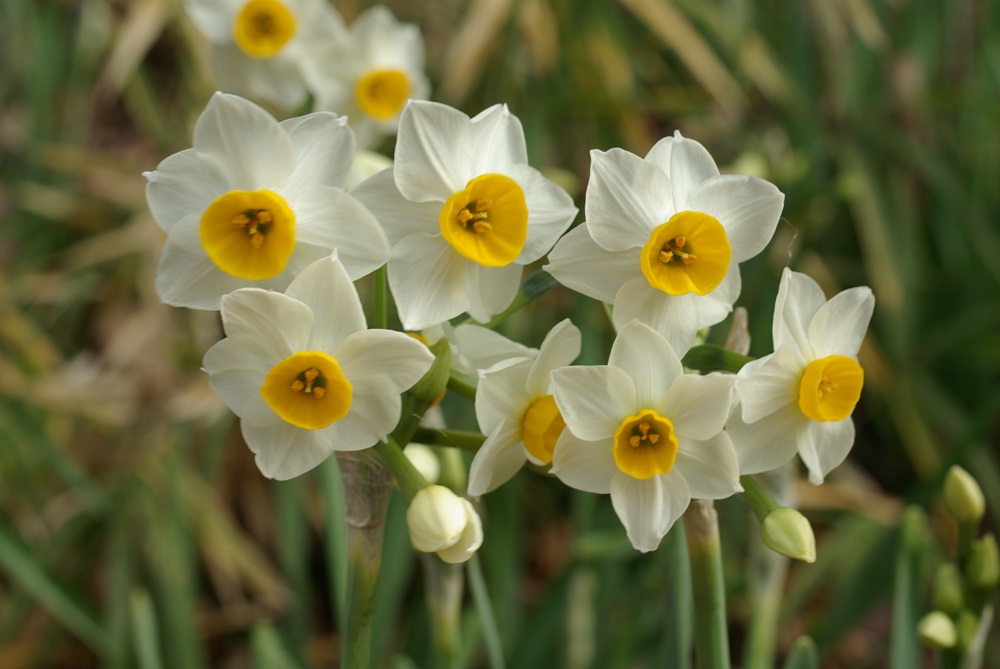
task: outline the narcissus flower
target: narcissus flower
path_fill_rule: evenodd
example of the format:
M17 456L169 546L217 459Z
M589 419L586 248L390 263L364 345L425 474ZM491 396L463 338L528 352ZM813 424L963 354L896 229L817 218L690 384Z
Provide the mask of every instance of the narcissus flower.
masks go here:
M481 545L483 540L483 531L480 517L470 502L441 485L430 485L418 491L410 503L406 514L407 524L412 543L417 550L428 553L435 552L444 562L459 563L467 561Z
M279 123L260 107L238 96L216 93L195 126L193 147L164 159L153 172L145 172L147 202L156 221L168 236L155 283L161 299L169 305L218 310L222 295L252 285L281 291L308 265L335 250L353 280L381 266L388 258L388 243L375 217L362 205L342 189L353 161L354 136L343 118L330 113L316 113Z
M554 248L545 269L564 285L583 294L614 305L613 318L618 328L636 318L664 335L679 354L687 351L699 329L718 323L730 313L741 287L738 264L760 253L772 237L780 215L784 196L770 183L752 176L722 175L703 145L677 135L660 140L643 159L621 149L591 152L591 173L585 201L586 224L571 231Z
M470 323L453 326L447 322L420 331L420 338L430 345L445 337L450 344L452 357L451 367L454 371L470 376L472 381L476 380L479 372L505 360L532 357L536 350L509 339L494 330Z
M508 306L517 293L523 266L542 257L571 222L577 211L568 195L529 165L521 122L502 105L493 106L473 118L442 104L411 100L401 116L393 169L378 173L351 191L374 212L383 225L392 245L387 277L405 330L421 330L467 312L478 321L485 321Z
M550 385L550 373L554 369L570 365L580 353L581 339L579 330L566 319L553 328L546 337L539 350L528 357L502 363L481 372L475 404L480 430L488 436L471 463L468 489L470 495L479 496L494 489L511 478L529 460L535 464L549 464L557 442L566 425L555 402Z
M612 503L634 547L643 552L652 551L693 498L722 499L740 491L738 465L732 443L723 428L732 400L733 376L718 374L702 376L684 374L680 359L665 339L645 324L634 321L624 325L613 344L608 366L565 367L551 372L555 403L567 427L557 442L552 461L552 472L570 487L611 496Z
M781 278L772 328L774 352L744 366L737 375L736 389L740 402L727 427L739 455L741 473L748 474L771 470L788 462L798 452L809 472L810 481L819 486L828 473L845 459L854 441L855 433L851 415L860 397L864 376L857 355L873 312L874 297L868 286L845 290L827 301L820 286L809 277L786 268Z
M203 363L212 387L241 420L242 433L262 473L269 478L289 479L312 469L336 450L361 450L385 439L400 419L401 404L400 394L415 384L429 368L434 358L424 345L400 332L367 329L359 298L344 267L336 258L324 258L307 267L289 286L285 294L254 288L241 289L224 297L221 312L227 337L208 350Z
M344 43L348 37L341 18L325 0L184 0L184 5L195 24L211 43L213 61L221 87L226 90L269 102L286 109L294 109L305 101L308 87L315 85L312 81L320 73L322 51L331 43Z
M427 99L430 87L424 72L424 43L417 25L400 23L386 6L377 5L361 13L350 26L347 40L330 40L319 59L322 65L316 85L315 109L345 114L357 134L360 147L372 146L379 138L396 133L400 115L408 99Z

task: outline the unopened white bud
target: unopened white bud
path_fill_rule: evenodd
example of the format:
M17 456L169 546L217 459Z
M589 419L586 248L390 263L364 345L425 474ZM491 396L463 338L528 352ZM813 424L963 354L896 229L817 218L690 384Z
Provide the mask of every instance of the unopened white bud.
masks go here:
M430 447L422 444L415 443L411 443L404 448L404 455L408 458L411 463L429 483L436 483L439 479L441 466L438 457Z
M943 649L952 648L957 642L957 631L954 623L947 615L940 611L932 611L924 616L918 623L918 635L920 639L926 646Z
M470 502L441 485L430 485L420 490L414 497L407 511L407 523L412 543L417 550L424 552L435 552L443 560L450 563L464 562L472 556L482 543L483 535L480 517Z
M815 562L816 558L815 536L810 523L800 512L793 508L787 507L779 507L772 510L766 517L761 525L761 534L766 545L778 553L794 559L809 563Z

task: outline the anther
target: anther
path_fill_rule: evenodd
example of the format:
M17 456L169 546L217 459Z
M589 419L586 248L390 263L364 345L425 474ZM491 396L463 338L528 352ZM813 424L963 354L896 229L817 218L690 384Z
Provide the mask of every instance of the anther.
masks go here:
M484 220L475 220L472 227L475 232L480 234L491 231L493 229L491 224Z
M634 448L639 446L641 441L640 437L638 435L634 435L629 438L629 442L630 446L634 447Z
M484 212L488 210L492 203L492 199L481 199L476 201L474 209L475 213L480 213Z
M648 436L648 440L650 444L654 444L655 445L659 440L660 435L659 434L654 432L649 435Z

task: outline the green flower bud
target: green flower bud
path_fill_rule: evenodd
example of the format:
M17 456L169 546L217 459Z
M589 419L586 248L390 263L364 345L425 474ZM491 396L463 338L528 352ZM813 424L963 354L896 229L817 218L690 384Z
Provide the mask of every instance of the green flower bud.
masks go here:
M430 485L417 492L407 510L406 519L411 541L416 549L423 552L435 552L443 560L450 563L464 562L472 556L482 543L483 535L480 517L470 502L441 485Z
M956 566L951 563L945 563L940 566L936 574L934 594L934 604L936 608L951 616L957 616L964 606L964 598L962 589L961 576Z
M966 565L966 575L970 584L977 589L987 590L995 588L1000 580L1000 554L995 536L990 532L972 543Z
M955 624L957 632L957 648L960 653L964 653L972 643L978 630L979 624L979 618L975 614L968 610L964 610L958 617Z
M435 356L435 360L431 367L409 392L417 400L429 406L439 401L446 391L451 365L451 347L446 338L442 338L427 347Z
M965 469L955 464L948 471L945 478L943 491L945 504L948 510L960 523L971 524L979 523L985 512L985 500L982 490L974 478Z
M946 649L954 647L958 640L958 634L956 627L951 618L941 611L932 611L924 616L918 623L918 636L923 644L933 648Z
M809 521L798 510L788 507L777 507L768 513L761 525L761 535L766 545L776 552L791 558L809 563L816 562L816 553L815 536Z

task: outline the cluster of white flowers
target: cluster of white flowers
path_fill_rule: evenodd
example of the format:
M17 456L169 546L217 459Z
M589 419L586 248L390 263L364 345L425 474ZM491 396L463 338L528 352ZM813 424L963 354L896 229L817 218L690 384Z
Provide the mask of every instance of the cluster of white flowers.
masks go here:
M741 291L739 264L761 252L774 234L785 196L759 177L722 175L704 146L679 134L660 140L643 159L620 149L592 152L584 223L566 233L578 212L568 194L528 164L523 128L504 104L470 117L446 105L414 99L427 94L420 35L412 26L400 26L384 8L371 9L348 30L321 0L186 1L193 18L213 42L221 77L264 99L295 104L311 89L319 104L361 117L355 126L328 110L279 122L252 102L230 94L216 93L196 125L192 148L169 157L146 176L148 206L168 237L156 281L161 298L172 305L221 311L226 337L209 350L203 363L212 386L240 419L243 434L263 475L283 479L303 474L337 450L359 450L386 440L401 420L401 396L422 378L435 360L425 343L448 339L453 372L478 384L474 410L485 440L472 462L467 493L479 497L511 479L526 462L545 468L573 488L608 495L635 548L652 551L693 498L722 499L742 490L739 476L781 467L799 453L816 485L845 458L855 438L851 417L864 381L857 357L875 302L869 288L852 288L827 301L814 280L786 269L781 279L773 326L774 352L732 373L695 374L681 364L699 331L725 320ZM581 332L567 320L555 325L537 351L472 323L453 327L448 321L466 314L483 324L509 307L517 295L524 268L548 255L546 269L563 285L612 306L617 335L606 366L572 366L581 349ZM416 546L453 562L467 559L482 541L482 526L473 505L433 486L414 495L410 529ZM353 281L383 266L402 327L421 336L368 327ZM393 131L399 125L391 164L347 190L357 135Z

